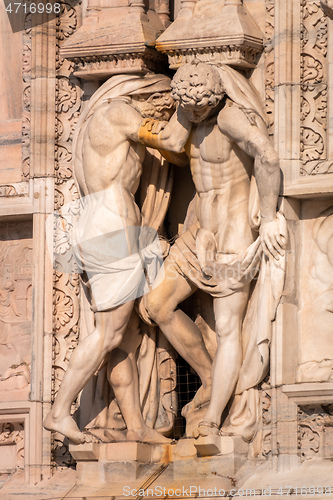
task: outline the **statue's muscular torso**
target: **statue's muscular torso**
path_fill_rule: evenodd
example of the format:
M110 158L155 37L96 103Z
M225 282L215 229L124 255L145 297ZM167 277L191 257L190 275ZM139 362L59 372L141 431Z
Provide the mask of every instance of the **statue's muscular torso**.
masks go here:
M82 157L82 170L77 177L78 182L83 193L86 197L84 202L86 223L89 227L84 228L85 237L92 237L129 226L140 226L140 211L135 203L134 196L139 184L142 171L142 163L145 153L145 147L131 140L131 128L135 134L142 117L139 112L127 103L120 100L115 100L101 105L91 117L84 134Z
M190 160L191 173L195 184L197 193L196 214L201 227L209 230L214 233L219 251L226 252L235 252L245 249L253 240L252 232L249 223L248 209L249 199L250 180L254 161L220 130L217 123L217 114L211 118L197 124L192 124L192 130L185 149Z

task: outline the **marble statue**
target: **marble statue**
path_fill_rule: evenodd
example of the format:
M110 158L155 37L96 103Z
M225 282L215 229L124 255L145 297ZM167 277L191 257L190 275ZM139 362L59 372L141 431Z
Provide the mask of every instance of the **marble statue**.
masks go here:
M186 151L196 189L194 222L176 241L165 261L163 282L144 298L148 313L175 347L173 340L181 332L190 339L199 328L177 306L199 288L213 296L217 344L217 348L213 364L211 397L203 419L194 432L195 437L220 433L222 414L231 398L236 406L233 412L234 420L229 421L228 433L239 434L251 441L255 432L255 417L258 400L247 404L240 400L248 390L250 394L267 373L271 322L282 290L284 274L283 267L286 232L284 217L277 210L280 181L279 159L268 137L263 111L255 90L241 74L227 66L219 67L196 61L179 68L172 81L172 96L178 103L177 111L167 123L147 119L143 122L139 132L142 143L176 152ZM257 301L255 313L251 312L249 304ZM243 424L236 429L236 421L241 418ZM257 293L253 291L252 281L256 281Z
M167 438L146 424L141 411L136 353L141 340L138 314L133 310L135 300L151 289L161 255L156 231L163 211L163 196L157 213L147 221L146 231L142 229L141 218L150 211L145 209L142 215L133 198L140 181L145 149L139 142L138 133L143 117L148 117L168 119L175 109L169 90L170 80L162 75L149 75L142 77L122 75L111 79L92 98L88 109L81 117L75 142L75 176L80 190L82 209L72 235L73 250L82 273L91 294L91 306L95 316L95 328L75 349L51 411L44 421L45 428L59 432L78 444L85 441L85 434L80 431L70 414L71 405L74 399L102 364L107 354L113 351L108 362L107 375L127 428L126 439L130 441L153 442L168 442ZM201 335L196 332L189 338L180 332L176 338L172 338L172 343L177 350L198 372L203 382L203 388L198 391L197 400L204 395L206 401L210 392L210 377L211 361ZM182 164L182 156L166 154L178 164ZM112 437L123 439L116 431ZM150 267L154 272L150 276Z
M71 403L96 371L110 351L114 351L108 364L108 376L127 427L127 439L154 442L162 442L167 440L163 435L148 427L142 417L139 400L138 379L135 356L141 338L138 326L139 318L133 309L135 299L140 295L139 289L145 279L144 267L138 245L147 245L140 234L141 214L134 198L141 177L145 148L137 141L137 131L144 116L168 119L175 108L169 90L170 79L162 75L150 75L146 77L121 75L113 78L93 96L87 110L81 116L75 141L75 175L81 196L81 214L72 235L73 250L91 293L91 305L95 318L95 328L78 346L74 352L51 411L44 421L45 428L59 432L78 444L85 441L85 435L79 429L70 414ZM143 237L147 239L151 233L148 229Z

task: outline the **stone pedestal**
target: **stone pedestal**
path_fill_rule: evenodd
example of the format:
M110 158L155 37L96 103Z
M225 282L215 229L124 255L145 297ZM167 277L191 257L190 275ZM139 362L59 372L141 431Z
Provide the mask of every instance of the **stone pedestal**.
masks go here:
M181 487L192 488L192 493L198 493L200 488L210 488L227 491L233 486L230 478L235 476L248 458L248 446L240 437L216 436L217 439L208 438L190 439L180 439L176 444L164 445L157 445L133 442L123 443L87 443L80 445L70 445L70 452L77 462L77 487L82 491L90 491L93 485L113 495L119 490L127 487L131 490L150 487L157 491L161 488L174 489ZM220 454L213 456L198 456L198 450L207 447L211 449L213 445Z
M117 443L87 443L75 445L70 445L69 449L72 456L77 462L77 479L80 484L90 484L94 477L100 484L119 481L123 482L125 477L129 481L134 481L144 475L146 471L150 471L150 465L160 463L169 463L171 452L170 445L153 445L145 443L131 442L121 442Z
M74 459L78 461L97 460L106 460L112 462L126 462L130 461L147 462L156 462L163 459L161 458L168 459L169 449L169 445L152 445L144 443L134 442L121 442L117 443L95 443L71 444L69 448L70 452Z
M209 436L196 439L181 439L173 449L172 456L174 463L174 470L173 474L175 479L185 479L191 477L195 477L202 480L204 477L216 474L222 477L234 476L247 459L249 448L248 444L244 442L242 438L238 436Z
M199 456L226 455L232 453L239 454L243 454L247 452L248 446L240 436L230 436L211 435L204 437L200 437L194 441L194 445L197 451Z
M209 489L227 492L233 487L231 479L244 463L247 457L247 446L244 442L242 455L237 438L235 442L229 437L227 442L221 437L223 453L217 456L207 457L198 457L194 439L180 439L177 444L165 445L153 445L142 443L88 443L81 445L70 445L70 452L77 462L77 483L73 496L85 495L89 497L95 495L123 495L129 493L133 497L141 490L152 496L167 492L172 496L171 492L185 488L185 496L195 496ZM239 454L233 452L237 447Z

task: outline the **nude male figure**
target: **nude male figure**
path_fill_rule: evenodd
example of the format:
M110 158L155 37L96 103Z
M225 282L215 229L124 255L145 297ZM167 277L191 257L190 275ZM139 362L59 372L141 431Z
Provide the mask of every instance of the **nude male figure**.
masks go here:
M276 216L277 202L280 184L280 173L278 157L271 144L259 112L252 106L244 104L251 97L244 97L244 91L235 90L236 82L230 83L230 70L226 69L229 81L228 89L222 79L222 73L211 65L196 62L181 67L174 76L171 85L173 98L179 102L178 110L167 124L145 120L138 135L151 146L179 152L184 148L190 160L190 167L196 190L196 223L177 240L165 262L165 278L162 284L154 289L145 297L147 311L170 341L181 332L190 338L197 327L177 306L199 288L208 292L214 297L214 311L216 323L217 351L213 362L211 399L206 413L195 434L203 436L219 432L222 414L235 388L242 362L241 328L245 308L248 301L250 277L241 275L233 283L225 276L215 275L204 267L207 251L215 246L216 268L237 269L236 263L242 263L242 255L254 241L254 236L249 220L250 179L253 172L258 186L261 217L260 240L264 253L277 259L283 254L284 244Z
M99 367L107 353L111 352L108 377L127 427L127 441L164 442L169 440L146 425L141 414L135 354L140 341L137 316L132 313L142 269L138 253L139 239L137 230L140 226L140 211L135 202L134 196L139 184L146 147L139 144L137 132L144 116L155 116L156 108L165 110L159 115L168 120L172 111L172 98L165 92L141 95L114 99L103 103L94 111L84 133L81 169L74 171L81 192L84 208L74 233L77 240L78 258L88 275L92 294L92 308L95 314L95 329L74 350L53 406L43 423L46 429L59 432L78 444L84 442L85 436L79 429L70 414L70 408L74 399ZM177 350L187 359L198 372L207 387L210 376L211 360L204 346L201 336L192 335L191 339L179 337L175 342ZM123 260L118 270L119 260L113 258L112 252L118 253L121 248ZM188 341L192 344L193 359L190 359ZM199 351L204 361L198 364ZM111 255L107 255L109 244Z

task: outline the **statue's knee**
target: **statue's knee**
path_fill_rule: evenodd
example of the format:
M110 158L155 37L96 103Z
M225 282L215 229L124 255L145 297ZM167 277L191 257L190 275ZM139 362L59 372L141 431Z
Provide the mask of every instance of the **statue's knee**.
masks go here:
M159 314L160 306L159 302L152 291L145 298L145 306L149 316L153 321L157 321L158 317L159 319Z
M226 314L216 319L216 331L218 340L233 337L237 337L240 330L240 323L239 319L232 315Z
M160 324L168 321L168 312L167 303L161 300L161 298L156 296L153 291L146 296L145 306L149 316L152 320L158 324Z
M132 369L130 364L124 364L124 360L125 362L129 355L121 349L117 348L113 351L108 367L108 378L113 388L116 389L119 387L131 386L134 382ZM120 365L122 367L119 369Z
M116 332L111 335L110 334L105 336L104 339L104 349L107 353L115 349L121 344L123 337L120 333Z

